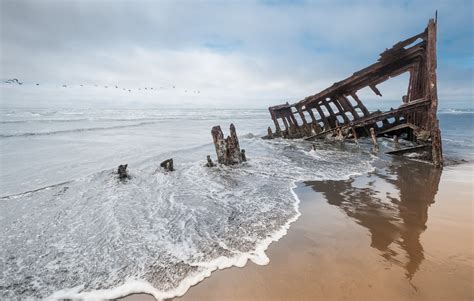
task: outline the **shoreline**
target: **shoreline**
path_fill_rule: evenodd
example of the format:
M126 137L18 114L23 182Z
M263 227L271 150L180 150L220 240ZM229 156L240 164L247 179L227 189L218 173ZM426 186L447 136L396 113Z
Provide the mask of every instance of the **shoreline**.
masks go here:
M415 162L394 162L393 166L379 166L376 171L341 181L316 181L299 183L294 191L300 200L299 209L301 216L291 226L288 233L266 250L271 263L261 266L249 261L243 268L235 267L214 271L211 276L193 286L182 296L170 300L342 300L346 299L363 300L435 300L439 299L460 300L471 300L474 269L474 254L470 243L473 237L472 228L472 185L470 181L474 168L471 163L444 167L443 172L438 172L427 164ZM132 294L122 300L155 300L152 296L144 294ZM336 197L341 194L359 199L354 203ZM451 247L442 246L454 238L456 239ZM459 208L456 212L450 209L446 215L446 206ZM449 197L458 201L454 204L449 204ZM417 179L423 182L413 184ZM452 221L446 224L445 219Z

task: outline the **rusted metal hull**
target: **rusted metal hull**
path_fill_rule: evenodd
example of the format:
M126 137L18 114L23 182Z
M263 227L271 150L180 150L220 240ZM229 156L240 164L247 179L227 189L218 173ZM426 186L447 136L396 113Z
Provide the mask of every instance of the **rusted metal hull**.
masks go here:
M441 138L438 119L436 114L438 105L436 71L437 62L436 53L436 23L435 19L430 19L427 27L423 32L397 43L391 48L381 53L377 62L363 69L356 72L351 76L314 95L292 104L288 103L270 107L269 111L275 126L275 132L269 131L267 138L279 137L290 138L304 138L309 140L330 135L342 135L346 138L356 139L362 136L370 136L370 129L373 128L377 136L395 136L406 135L405 139L424 145L428 145L431 151L428 159L436 166L442 166L443 162ZM356 92L368 86L376 95L382 96L376 85L407 72L409 73L409 81L407 92L398 108L384 112L378 111L370 113Z

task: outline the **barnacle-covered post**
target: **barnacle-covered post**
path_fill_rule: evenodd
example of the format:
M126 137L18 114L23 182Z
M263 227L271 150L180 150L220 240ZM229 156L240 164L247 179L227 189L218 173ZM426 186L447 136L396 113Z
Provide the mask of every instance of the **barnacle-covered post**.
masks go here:
M242 162L242 155L239 144L238 138L236 132L235 127L232 123L230 126L230 134L225 140L220 126L214 126L211 131L211 135L212 134L218 160L218 163L226 165L230 165L237 164Z
M236 132L235 127L232 123L230 126L230 136L228 136L226 140L227 148L228 164L232 165L233 164L237 164L242 162L240 147L238 139Z
M217 159L218 163L223 164L227 163L227 156L226 145L222 131L220 127L221 126L214 126L211 131L212 137L213 135L213 140L216 151Z

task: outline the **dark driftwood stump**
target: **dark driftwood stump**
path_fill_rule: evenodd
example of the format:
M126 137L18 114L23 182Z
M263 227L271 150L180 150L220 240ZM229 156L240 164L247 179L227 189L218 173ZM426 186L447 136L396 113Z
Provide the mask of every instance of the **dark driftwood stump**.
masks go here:
M273 137L273 135L271 127L269 126L267 130L268 134L268 136L267 134L268 139L272 139Z
M234 125L232 123L230 126L230 134L225 140L220 126L214 126L211 131L212 136L216 151L218 163L226 165L230 165L237 164L242 162L242 152L241 154L239 143Z
M161 162L160 166L166 170L167 171L174 171L173 160L172 158L166 160L162 162Z
M118 170L119 179L123 180L128 178L129 177L127 171L128 164L124 164L126 165L119 165Z
M215 165L212 160L210 156L211 155L207 155L207 161L206 165L207 167L211 167L215 166Z

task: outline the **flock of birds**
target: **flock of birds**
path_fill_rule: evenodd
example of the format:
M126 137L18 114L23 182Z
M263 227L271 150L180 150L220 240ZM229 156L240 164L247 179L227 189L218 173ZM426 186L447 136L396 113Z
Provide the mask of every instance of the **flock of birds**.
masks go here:
M24 84L22 82L16 78L5 80L4 83L9 84L15 84L20 86ZM147 87L135 89L138 90L150 90L148 91L155 90L160 90L166 88L160 85L159 89L154 89L154 87ZM189 90L188 92L187 88L184 92L186 93L190 93L201 94L200 90ZM134 90L132 89L124 88L120 88L124 91L128 91L130 93ZM106 85L104 86L100 86L96 84L92 86L98 87L102 87L107 89L110 87ZM114 87L115 89L119 89L119 85L114 85L116 86L111 86L111 88ZM63 89L69 87L65 84L62 85ZM40 84L36 82L35 86L40 86ZM172 89L176 89L176 88L175 84L174 86L173 84ZM85 85L81 84L78 86L82 87Z

